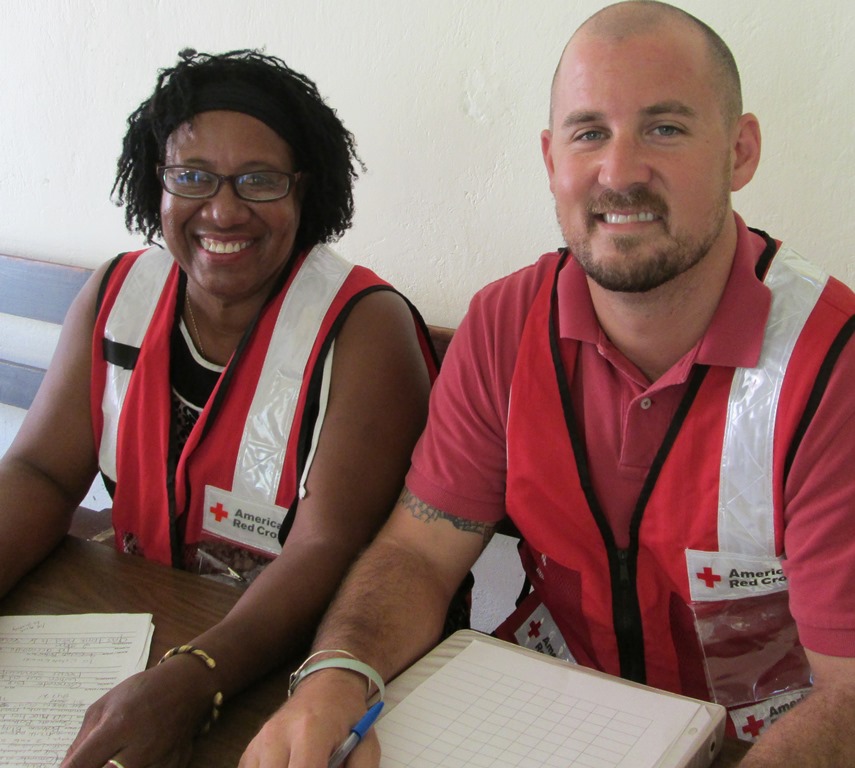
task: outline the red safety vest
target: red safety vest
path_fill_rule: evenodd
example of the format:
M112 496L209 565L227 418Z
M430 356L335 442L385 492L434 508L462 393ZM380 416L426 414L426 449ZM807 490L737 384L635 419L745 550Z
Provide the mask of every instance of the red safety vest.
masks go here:
M317 402L324 378L328 378L332 354L328 354L339 327L356 301L370 291L392 289L369 270L348 263L324 245L299 256L282 289L264 306L255 325L228 364L192 430L171 476L168 472L172 413L169 373L170 341L176 316L180 270L169 253L157 247L120 257L105 281L94 332L91 404L99 465L109 484L113 485L113 524L119 549L126 534L132 534L144 557L181 568L206 527L208 534L272 556L279 550L278 533L297 497L324 414L307 413L306 402ZM423 321L412 308L432 380L436 376L435 360Z
M629 549L618 550L587 473L584 442L574 416L569 394L574 368L565 371L555 343L552 300L562 259L537 293L524 328L512 383L507 431L508 465L506 496L507 513L524 538L520 555L534 591L496 634L603 671L681 694L746 706L771 694L799 696L809 680L803 653L786 606L786 581L779 561L783 553L783 493L787 453L795 439L822 364L836 336L855 312L855 298L846 286L816 270L791 251L782 248L766 272L764 281L774 295L759 366L749 369L695 367L688 392L652 467L634 515ZM764 645L764 630L789 643L789 648L760 662L770 666L748 671L755 679L728 688L727 675L740 669L743 650L732 637L719 643L721 681L709 691L705 656L695 628L722 629L716 619L729 609L741 609L749 616L761 615L771 609L785 615L776 630L755 627L751 639ZM795 670L782 690L756 683L770 667Z

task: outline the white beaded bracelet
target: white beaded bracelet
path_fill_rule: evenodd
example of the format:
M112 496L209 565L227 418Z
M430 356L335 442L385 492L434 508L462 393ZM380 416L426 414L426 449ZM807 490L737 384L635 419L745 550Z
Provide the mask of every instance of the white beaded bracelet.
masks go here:
M338 668L350 670L361 674L367 678L367 694L370 693L372 683L377 687L379 694L379 701L383 700L385 693L385 687L382 679L378 672L368 665L360 661L347 651L337 650L322 650L311 654L290 676L288 694L289 698L301 681L314 672L329 668ZM336 656L312 662L313 659L323 654L346 654L342 656Z

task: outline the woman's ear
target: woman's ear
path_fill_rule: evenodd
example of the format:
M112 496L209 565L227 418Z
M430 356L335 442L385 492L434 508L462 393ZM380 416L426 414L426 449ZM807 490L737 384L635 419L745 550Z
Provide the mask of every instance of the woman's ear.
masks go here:
M305 171L300 173L296 183L295 193L297 194L299 202L302 204L304 200L306 192L310 183L311 174Z

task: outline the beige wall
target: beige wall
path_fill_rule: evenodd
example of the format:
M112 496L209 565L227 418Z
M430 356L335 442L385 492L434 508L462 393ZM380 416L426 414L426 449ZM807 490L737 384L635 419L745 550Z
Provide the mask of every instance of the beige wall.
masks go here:
M124 231L122 214L108 199L127 114L150 92L157 68L175 63L177 51L188 46L211 51L262 46L311 76L357 138L369 170L357 185L357 224L337 247L349 259L370 265L407 293L431 322L456 326L476 289L560 244L540 155L539 134L546 122L549 84L558 55L572 29L605 3L595 0L161 0L2 0L0 7L0 252L93 266L142 242ZM746 107L760 116L765 155L755 179L735 200L751 225L762 227L855 287L855 179L855 17L847 0L806 3L794 0L677 0L677 4L713 25L731 46L742 69ZM34 364L49 358L54 340L35 341L0 325L0 355L14 337ZM0 452L16 429L22 413L0 408ZM489 606L478 622L485 627L502 608ZM492 581L506 572L499 567L486 571Z
M0 13L0 252L94 265L141 242L124 231L122 214L107 200L126 116L150 91L157 68L173 63L181 47L215 50L262 45L312 77L355 135L369 171L358 184L356 226L338 245L347 258L369 264L408 293L431 322L457 325L474 290L560 244L540 155L538 135L546 120L549 82L559 52L574 26L603 4L600 0L311 0L170 0L3 0ZM847 0L806 3L787 0L678 0L678 4L712 24L730 44L742 68L747 108L757 113L763 126L764 156L758 175L735 202L746 217L855 286L855 219L850 210L855 194L855 17Z

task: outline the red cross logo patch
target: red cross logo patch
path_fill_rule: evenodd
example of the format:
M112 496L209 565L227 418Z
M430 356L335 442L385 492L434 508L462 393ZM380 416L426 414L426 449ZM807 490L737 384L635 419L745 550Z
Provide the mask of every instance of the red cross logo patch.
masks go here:
M722 581L722 577L719 575L714 573L712 569L708 566L700 572L695 574L697 578L705 582L706 586L711 589L714 588L715 584Z
M228 511L224 508L221 502L218 502L216 505L209 508L209 511L214 517L218 523L224 519L228 519L229 515Z
M750 733L753 738L757 738L765 722L763 719L757 720L753 715L749 715L747 719L747 724L741 729L745 734Z

